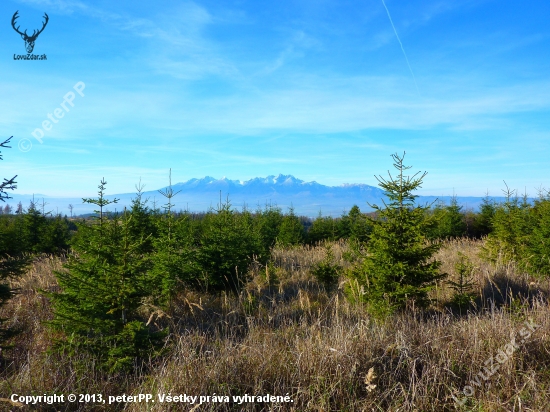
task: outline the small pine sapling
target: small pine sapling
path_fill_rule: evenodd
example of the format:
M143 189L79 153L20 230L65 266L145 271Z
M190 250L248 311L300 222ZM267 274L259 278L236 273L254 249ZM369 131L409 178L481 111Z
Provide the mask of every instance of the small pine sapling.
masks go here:
M463 253L459 252L459 260L455 265L455 270L458 276L457 281L449 280L446 282L454 292L451 302L456 307L462 312L462 309L468 307L475 297L475 293L473 291L476 284L472 279L474 270L475 269L473 265Z
M550 278L550 192L544 193L542 189L539 194L539 199L535 200L533 207L529 209L529 214L532 228L526 242L525 251L522 258L523 261L522 266L528 273L539 278L544 279Z
M63 270L56 273L61 290L55 293L46 293L52 300L54 311L54 318L50 323L53 329L64 334L56 342L54 348L65 354L89 353L103 368L112 372L121 371L131 371L138 362L158 354L163 345L164 331L153 331L147 327L140 314L142 301L150 295L148 276L149 258L143 254L145 239L135 237L132 212L126 212L107 220L103 208L117 200L107 200L104 194L106 182L102 180L99 186L99 197L95 199L82 199L86 202L99 206L97 222L79 224L78 233L73 242L73 252Z
M317 280L328 290L334 290L338 286L339 274L341 269L334 261L334 254L330 245L326 243L325 248L325 256L323 260L314 265L312 269L312 273Z
M277 238L277 244L284 247L293 246L303 243L305 235L303 226L301 222L299 217L295 215L293 207L290 207L288 214L285 215L282 220Z
M248 280L248 267L253 262L254 256L258 256L262 251L260 232L255 228L248 212L238 213L231 209L231 203L227 200L224 204L220 204L216 213L209 212L201 222L202 228L199 244L198 259L201 270L201 288L212 291L225 291L229 290L236 294L239 293Z
M440 243L428 242L427 235L429 223L425 215L430 206L420 206L415 203L416 196L412 192L420 187L426 172L419 176L420 171L412 176L405 176L405 171L411 168L403 164L404 156L392 155L398 174L395 178L388 172L389 178L376 177L389 200L383 207L372 205L378 216L371 220L373 226L366 253L361 263L352 268L348 273L350 280L347 285L347 295L353 301L366 304L369 311L375 316L384 317L411 304L417 307L427 307L431 302L427 293L435 287L436 282L447 275L439 272L440 262L433 257L440 247Z
M155 217L157 235L153 241L154 250L152 256L153 267L150 272L151 289L153 290L154 303L166 309L171 305L173 298L181 288L192 283L194 274L200 272L196 263L195 252L192 246L192 237L188 230L188 215L178 217L174 216L172 199L179 193L173 190L171 183L171 171L169 177L169 187L158 192L168 201L163 207L164 213L156 212Z
M514 262L523 265L526 254L526 247L531 237L531 233L535 225L532 213L532 207L525 195L521 202L515 190L510 190L506 184L506 190L503 190L506 198L505 202L496 206L495 212L492 221L492 229L482 250L481 256L494 263L505 263Z

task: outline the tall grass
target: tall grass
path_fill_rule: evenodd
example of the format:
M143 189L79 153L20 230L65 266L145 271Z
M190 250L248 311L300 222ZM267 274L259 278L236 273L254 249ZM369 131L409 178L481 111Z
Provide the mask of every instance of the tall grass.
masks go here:
M63 259L46 257L37 260L32 269L17 283L21 290L0 315L11 318L21 332L14 342L14 349L2 357L0 377L0 398L8 398L11 394L76 393L99 393L110 395L149 393L155 395L156 403L124 403L96 406L97 410L158 411L194 410L199 411L446 411L457 410L453 397L464 398L459 392L481 371L486 361L515 336L528 318L539 326L490 379L482 383L458 410L495 411L548 411L550 402L550 313L548 301L549 284L523 274L512 264L489 264L477 257L483 242L459 239L446 243L436 257L443 262L442 270L455 277L454 267L461 251L473 264L477 298L468 313L456 314L449 306L453 291L444 283L439 284L432 297L437 302L433 310L424 313L413 309L393 316L385 321L375 321L360 307L350 305L339 291L329 293L311 276L310 269L325 257L324 245L274 249L270 266L254 265L250 268L253 279L239 296L228 294L209 295L192 292L177 295L172 311L165 313L144 304L143 311L150 321L170 327L169 352L164 358L142 366L135 374L109 376L95 367L93 360L83 356L72 358L49 354L47 350L52 338L44 323L51 318L50 304L38 291L57 288L53 271L60 269ZM290 395L293 403L208 403L193 405L158 403L159 393L198 395ZM332 245L336 261L343 265L347 245L342 242ZM92 405L64 404L48 410L92 410ZM13 405L0 401L0 409L11 410Z

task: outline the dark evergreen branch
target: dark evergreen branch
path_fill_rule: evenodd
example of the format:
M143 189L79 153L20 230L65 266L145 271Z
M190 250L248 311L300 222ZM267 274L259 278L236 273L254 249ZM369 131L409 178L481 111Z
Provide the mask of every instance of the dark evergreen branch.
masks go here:
M4 181L0 183L0 201L4 201L11 198L6 192L6 190L14 190L17 188L15 178L16 180L17 175L9 179L4 178ZM4 141L5 142L0 143L0 147L5 148L12 148L8 144L13 137L13 135ZM4 159L0 153L0 160Z

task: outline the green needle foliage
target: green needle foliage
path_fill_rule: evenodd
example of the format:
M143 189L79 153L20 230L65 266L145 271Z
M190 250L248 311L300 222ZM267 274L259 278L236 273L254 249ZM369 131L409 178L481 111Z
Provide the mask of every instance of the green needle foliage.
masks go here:
M365 214L361 212L358 206L354 205L347 214L343 214L340 218L334 219L329 216L324 218L319 212L319 216L314 220L307 233L307 240L309 244L315 244L321 241L326 240L334 241L340 239L348 239L355 244L363 244L367 243L372 228L371 227L369 220Z
M261 248L259 259L262 263L266 264L270 257L272 248L276 243L283 217L281 209L272 205L266 205L264 210L258 209L256 212L255 229L259 234L260 238Z
M476 217L474 221L474 232L477 237L481 237L489 235L492 231L493 219L495 214L496 208L495 202L491 200L487 194L484 198L479 213Z
M529 242L532 230L536 224L533 220L532 208L528 201L527 195L521 201L514 190L507 188L504 191L506 198L505 202L496 206L492 221L492 231L489 235L485 246L482 255L489 260L495 263L499 261L504 263L513 262L522 263L526 254L526 246Z
M366 255L361 264L350 270L351 281L348 285L348 296L353 300L366 304L372 314L383 317L412 303L419 308L429 306L428 292L435 286L436 281L444 277L439 271L440 263L432 258L441 245L434 243L428 243L426 236L429 223L426 217L426 212L430 205L420 206L415 204L416 195L412 192L421 187L422 180L427 173L405 176L404 173L410 168L403 164L404 156L392 155L398 174L395 178L388 172L389 178L377 177L379 184L384 190L389 202L383 208L376 205L371 206L377 211L377 218L372 220L372 230Z
M94 356L104 368L110 371L130 371L139 360L155 354L162 344L164 335L161 331L151 332L137 313L143 299L149 295L147 273L150 264L143 252L146 239L132 235L133 214L125 211L122 216L114 216L110 219L106 218L103 207L116 202L107 200L104 195L106 181L102 180L99 186L99 198L83 200L98 205L98 220L93 224L79 224L78 234L73 244L73 252L63 271L56 273L62 292L47 294L53 302L54 316L51 326L56 330L64 333L64 337L56 342L56 350L70 354L78 353L82 350Z
M319 282L324 286L327 291L331 291L337 288L338 285L339 275L341 268L336 264L334 254L331 245L327 243L325 246L325 258L321 261L313 266L312 273Z
M8 190L14 190L17 188L15 179L17 175L9 179L5 178L0 184L0 201L4 202L6 199L10 198L6 192ZM0 148L12 148L8 145L13 136L12 136L1 143L0 144ZM2 160L2 156L0 153L0 160Z
M137 191L135 198L132 201L130 212L132 218L129 224L130 235L136 239L143 239L141 250L142 254L150 254L153 250L153 240L157 235L157 229L155 222L153 211L147 206L147 200L143 200L143 196L142 191L144 187L141 183L135 186Z
M202 285L203 289L215 291L229 290L237 294L246 282L247 269L254 257L260 255L262 251L260 234L254 224L251 214L247 211L237 213L231 209L231 204L227 201L220 205L215 213L211 211L203 218L197 259L201 269L201 275L198 279Z
M24 253L24 243L21 236L18 237L13 226L5 230L0 230L0 308L12 297L16 291L9 286L8 281L17 277L24 273L31 260L29 256ZM16 176L12 178L0 182L0 201L5 202L9 197L5 191L17 189L15 180ZM3 325L7 319L0 318L0 349L3 342L14 335L15 331L7 328ZM8 144L12 137L0 143L0 147L9 148ZM0 160L2 159L0 154Z
M167 202L163 207L166 212L156 217L156 231L157 235L153 241L154 251L152 255L153 266L150 272L151 290L155 303L165 308L169 307L175 294L185 285L193 284L195 275L200 272L196 259L196 254L192 244L193 238L188 215L174 217L172 199L178 193L173 190L170 177L170 183L167 189L158 191L166 198Z
M494 263L500 262L502 263L515 262L525 271L531 275L545 278L550 276L550 194L541 189L538 199L533 202L525 195L520 199L507 187L505 191L507 201L494 206L494 211L491 221L492 232L488 236L487 241L482 252L483 257Z
M366 216L362 213L357 205L354 205L350 210L347 216L343 217L342 220L348 222L349 232L348 238L352 241L363 243L367 242L372 229Z
M461 211L463 206L459 206L456 196L452 196L450 205L446 206L443 204L436 205L432 212L433 225L428 232L428 236L432 239L442 239L462 237L466 234L466 229L467 229L463 214Z
M333 241L339 239L338 227L334 219L331 216L323 217L320 211L318 216L313 222L307 233L307 239L309 244L316 244L324 240Z
M469 260L467 256L459 252L459 260L454 267L458 275L458 279L456 282L448 279L447 283L455 293L452 299L452 304L456 306L462 313L462 310L470 305L475 296L473 290L475 283L472 279L474 268L473 264Z
M280 227L279 232L277 239L277 243L282 246L290 246L297 245L303 243L305 236L304 228L298 216L295 215L293 207L290 207L288 214L283 217Z
M526 248L526 261L524 265L529 273L546 278L550 277L550 194L547 194L546 197L542 197L536 201L531 210L533 225Z

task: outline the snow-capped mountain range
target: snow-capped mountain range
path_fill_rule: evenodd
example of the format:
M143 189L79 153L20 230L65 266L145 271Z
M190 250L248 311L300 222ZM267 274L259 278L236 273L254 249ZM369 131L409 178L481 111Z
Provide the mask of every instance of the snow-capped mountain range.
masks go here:
M338 186L327 186L314 181L306 182L291 175L280 174L276 176L258 177L246 181L232 180L225 177L218 179L209 176L199 179L194 178L184 182L173 184L172 189L178 194L172 199L176 210L205 211L218 205L221 195L222 203L228 199L234 208L240 209L244 206L251 210L263 208L267 205L277 206L286 211L291 205L297 214L314 217L320 212L324 215L338 216L348 211L354 205L358 205L363 212L371 210L368 204L380 204L385 195L382 189L364 184L346 184ZM81 198L73 198L51 197L35 194L34 199L39 206L43 201L47 204L43 210L69 215L68 204L74 205L73 214L78 215L92 212L95 205L83 204ZM143 198L148 200L149 207L162 207L167 201L158 190L165 191L167 186L156 190L143 192ZM136 193L124 193L106 196L110 199L118 198L119 202L110 206L110 211L119 210L129 206ZM13 198L5 202L14 208L20 200L24 207L28 207L33 195L10 194ZM483 199L475 197L458 197L459 203L467 208L477 208ZM422 196L417 199L421 203L430 203L436 200L436 196ZM450 202L450 197L445 196L438 199L446 203Z

